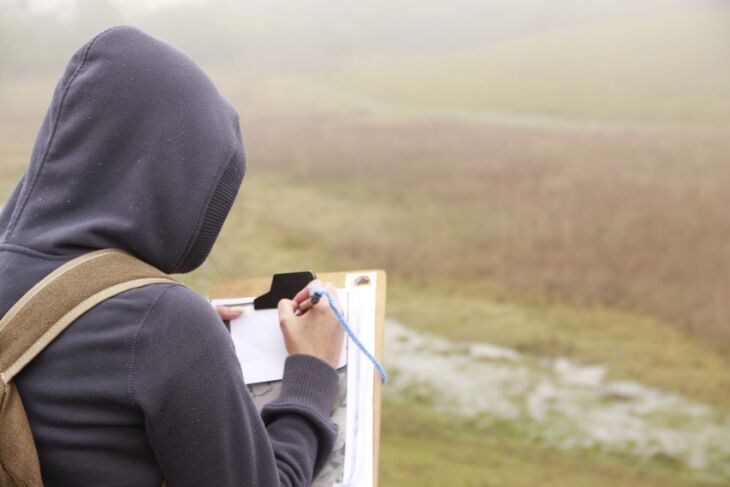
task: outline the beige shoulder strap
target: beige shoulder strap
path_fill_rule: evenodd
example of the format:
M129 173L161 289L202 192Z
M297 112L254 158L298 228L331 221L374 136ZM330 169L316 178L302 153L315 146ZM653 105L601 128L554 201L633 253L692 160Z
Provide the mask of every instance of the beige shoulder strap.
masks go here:
M101 302L125 291L155 283L178 283L157 269L120 250L108 249L86 254L63 265L34 286L7 312L0 322L0 385L6 384L76 319Z

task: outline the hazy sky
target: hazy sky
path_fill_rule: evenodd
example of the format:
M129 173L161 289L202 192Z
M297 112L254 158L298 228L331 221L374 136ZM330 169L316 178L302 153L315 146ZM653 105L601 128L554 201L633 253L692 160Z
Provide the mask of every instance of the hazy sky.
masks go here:
M147 11L156 9L160 7L177 4L203 3L205 0L109 0L116 8L123 12L138 10ZM37 13L41 13L53 11L59 12L72 11L76 6L76 0L25 0L24 2L29 6L32 12ZM10 3L11 5L16 2L4 0L0 3Z

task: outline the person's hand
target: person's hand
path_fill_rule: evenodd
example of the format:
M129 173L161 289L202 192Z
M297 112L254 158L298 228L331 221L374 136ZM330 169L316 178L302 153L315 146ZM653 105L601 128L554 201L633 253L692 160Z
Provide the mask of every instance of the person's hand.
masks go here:
M329 306L328 299L325 295L317 304L311 305L309 286L299 292L293 300L283 299L279 301L278 308L280 323L286 346L289 354L305 354L314 356L326 362L335 369L340 359L344 331ZM333 284L328 282L323 284L319 281L313 281L326 289L332 297L337 308L341 309L337 297L337 291Z
M217 306L216 310L218 314L223 321L230 321L236 319L242 315L242 310L225 306Z

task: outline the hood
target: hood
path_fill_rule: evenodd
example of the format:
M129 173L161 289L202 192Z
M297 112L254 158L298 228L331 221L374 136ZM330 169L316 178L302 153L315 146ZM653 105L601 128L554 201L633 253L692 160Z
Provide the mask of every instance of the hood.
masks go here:
M167 273L188 272L198 267L207 257L238 192L245 170L245 158L237 114L195 62L174 48L132 27L115 27L100 34L83 46L72 58L56 88L35 144L28 168L0 215L0 248L17 246L52 256L76 256L95 249L116 248L124 250Z

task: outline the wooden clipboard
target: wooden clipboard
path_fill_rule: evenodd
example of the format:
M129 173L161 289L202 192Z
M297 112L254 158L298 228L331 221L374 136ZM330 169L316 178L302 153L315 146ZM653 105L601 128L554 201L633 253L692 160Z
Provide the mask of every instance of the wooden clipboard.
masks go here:
M385 271L381 270L357 270L349 271L322 273L317 274L318 279L331 282L338 288L344 288L346 274L376 273L375 348L374 353L377 359L382 362L383 357L387 278ZM271 277L258 277L214 283L211 287L210 294L210 299L219 299L258 296L268 291L271 284ZM374 371L373 381L373 487L378 487L381 405L381 385L380 376Z

